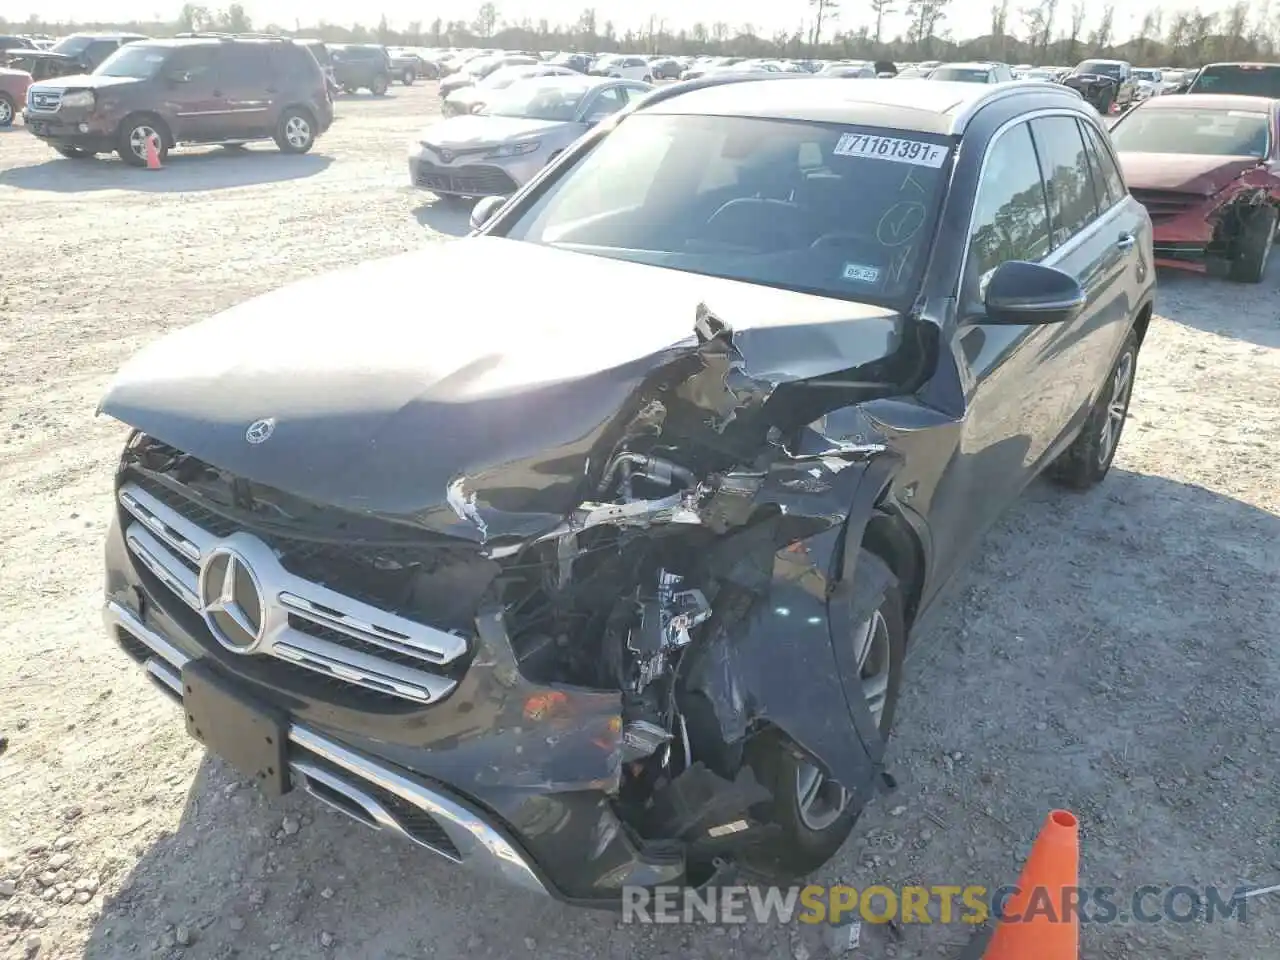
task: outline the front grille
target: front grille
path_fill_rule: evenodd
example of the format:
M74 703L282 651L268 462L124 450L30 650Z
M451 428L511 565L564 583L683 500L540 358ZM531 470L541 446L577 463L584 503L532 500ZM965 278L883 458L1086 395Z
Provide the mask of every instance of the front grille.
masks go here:
M60 105L62 96L60 91L49 91L31 90L29 97L29 106L32 112L41 113L56 113Z
M347 686L418 703L434 703L455 689L457 670L470 648L467 639L457 633L427 625L351 595L299 573L317 553L341 554L344 548L336 544L306 544L306 548L286 537L276 544L154 481L145 482L132 476L119 488L118 499L125 512L124 542L142 567L189 608L203 616L211 639L250 657L267 656ZM230 550L250 572L257 592L256 642L251 646L229 643L212 628L220 621L204 612L218 593L217 583L201 584L201 571L217 554ZM358 562L360 550L352 547L353 562Z
M415 173L416 186L439 192L467 196L501 196L513 193L517 186L512 178L501 168L482 165L471 165L460 167L444 167L423 161L418 164Z
M1165 190L1131 189L1131 195L1145 207L1154 224L1169 221L1191 209L1205 198L1197 194Z

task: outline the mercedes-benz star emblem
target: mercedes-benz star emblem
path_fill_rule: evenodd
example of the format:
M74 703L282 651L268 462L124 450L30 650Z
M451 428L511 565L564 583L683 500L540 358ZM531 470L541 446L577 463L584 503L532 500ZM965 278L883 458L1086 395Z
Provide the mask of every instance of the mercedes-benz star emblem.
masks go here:
M245 438L248 443L256 445L263 443L271 437L277 424L275 418L265 418L254 421L246 430Z
M263 594L257 578L244 558L230 547L218 547L210 554L201 567L198 586L202 615L214 638L226 648L237 653L252 653L262 641L264 630Z
M447 150L442 150L438 152L441 160L446 163L450 163L454 158L454 152Z

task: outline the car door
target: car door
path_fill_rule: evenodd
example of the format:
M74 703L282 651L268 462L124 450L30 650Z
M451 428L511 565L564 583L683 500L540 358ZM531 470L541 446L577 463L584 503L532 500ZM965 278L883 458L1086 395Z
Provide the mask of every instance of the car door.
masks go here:
M1030 480L1036 450L1043 448L1056 428L1045 423L1039 411L1053 395L1042 371L1043 358L1060 342L1062 331L1053 326L986 323L984 297L987 282L1000 264L1010 260L1044 262L1053 254L1049 205L1028 121L1022 120L998 129L987 146L973 205L958 295L956 321L945 333L966 394L955 455L929 501L928 516L934 547L935 584L945 583L982 533Z
M228 139L248 139L265 136L271 133L270 124L277 92L267 47L258 43L229 43L221 47L218 59L218 89L214 92L226 98L227 108L222 136Z
M1030 125L1049 202L1054 252L1043 262L1075 277L1088 297L1086 306L1072 321L1057 325L1040 358L1041 393L1037 406L1044 423L1028 452L1027 469L1037 472L1056 454L1085 419L1135 311L1141 288L1135 278L1149 270L1138 262L1140 224L1126 197L1111 198L1112 188L1095 185L1094 166L1100 162L1087 143L1085 128L1093 125L1072 115L1064 114L1033 118Z
M218 134L209 132L221 130L225 123L228 109L226 98L217 91L218 81L216 58L220 48L212 45L180 47L165 64L161 80L166 104L165 115L173 118L175 140L188 141L216 138Z

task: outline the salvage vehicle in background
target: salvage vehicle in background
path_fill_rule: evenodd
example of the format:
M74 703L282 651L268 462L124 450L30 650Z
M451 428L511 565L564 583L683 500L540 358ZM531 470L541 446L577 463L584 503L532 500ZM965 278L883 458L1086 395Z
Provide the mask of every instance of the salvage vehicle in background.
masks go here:
M1154 226L1156 263L1256 283L1262 281L1275 238L1280 200L1280 99L1225 95L1189 94L1175 97L1157 97L1143 104L1112 126L1111 133L1132 195L1147 208Z
M412 86L419 77L423 75L425 68L424 60L417 54L402 48L385 48L390 61L392 74L405 86Z
M1215 63L1206 65L1199 70L1186 86L1185 92L1193 94L1223 94L1275 98L1280 99L1280 63L1237 63Z
M499 69L510 66L537 65L543 63L539 57L520 54L503 54L472 59L461 69L441 80L438 91L443 99L458 89L475 84Z
M537 174L564 149L597 124L648 94L653 88L646 83L570 74L521 80L503 90L491 91L478 113L446 119L427 128L409 148L410 181L448 200L472 198L512 192Z
M124 162L137 166L146 165L148 141L156 141L161 159L178 143L239 143L272 138L283 153L306 153L333 121L332 103L321 67L305 46L283 38L251 39L217 34L135 42L119 49L90 75L78 75L31 84L24 113L25 128L67 158L83 159L114 150Z
M25 101L27 91L32 82L31 74L22 70L7 68L0 68L0 128L8 127L12 125L20 107Z
M1131 65L1125 61L1100 59L1083 60L1062 80L1063 84L1075 90L1102 115L1126 110L1137 101L1138 85Z
M926 78L932 81L959 82L991 84L1011 81L1015 79L1011 68L1007 64L985 61L959 63L944 63L932 69Z
M1158 69L1148 68L1133 68L1133 75L1137 86L1136 99L1140 101L1163 94L1165 87L1164 75Z
M375 96L384 96L390 87L392 75L392 64L385 48L374 44L334 43L327 44L335 82L346 94L353 94L362 89L367 89Z
M456 90L442 101L441 112L445 118L475 113L486 104L496 93L507 89L517 82L539 77L562 76L581 76L570 68L548 64L503 67L473 85Z
M113 639L179 703L191 735L271 794L302 788L351 817L521 885L580 904L617 905L624 886L712 882L742 863L783 878L808 874L836 852L876 789L903 676L905 646L990 524L1041 471L1082 490L1105 478L1120 438L1154 292L1149 218L1127 194L1095 112L1053 85L722 78L666 88L577 141L521 192L476 208L479 235L300 282L168 335L128 363L109 387L100 410L133 428L114 477L115 511L106 546L106 621ZM424 284L468 311L445 326L390 308Z
M632 80L648 83L652 82L652 72L649 62L643 57L611 54L599 57L589 71L590 75Z

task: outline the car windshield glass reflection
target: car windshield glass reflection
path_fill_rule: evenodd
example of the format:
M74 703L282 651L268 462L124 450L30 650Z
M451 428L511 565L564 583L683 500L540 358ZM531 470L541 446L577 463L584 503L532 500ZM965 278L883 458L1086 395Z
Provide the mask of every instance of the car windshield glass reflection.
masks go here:
M93 38L84 36L73 36L62 39L51 48L52 52L73 56L77 56L85 51L91 43Z
M1237 66L1231 65L1203 68L1188 92L1244 95L1280 98L1280 65Z
M1122 69L1120 64L1101 61L1084 61L1077 67L1075 72L1079 74L1089 74L1106 76L1117 79L1121 77Z
M133 44L122 47L108 58L93 72L99 75L145 79L155 76L163 66L168 56L168 51L161 48Z
M830 296L897 306L913 296L929 249L949 148L942 136L912 132L768 119L636 114L627 119L551 187L506 235L597 255Z
M541 83L534 81L522 81L512 85L491 100L483 111L486 115L566 122L574 120L584 96L590 87L586 84Z
M1171 154L1265 157L1268 146L1268 118L1264 112L1242 111L1179 110L1165 109L1139 112L1111 130L1113 143L1119 151Z

